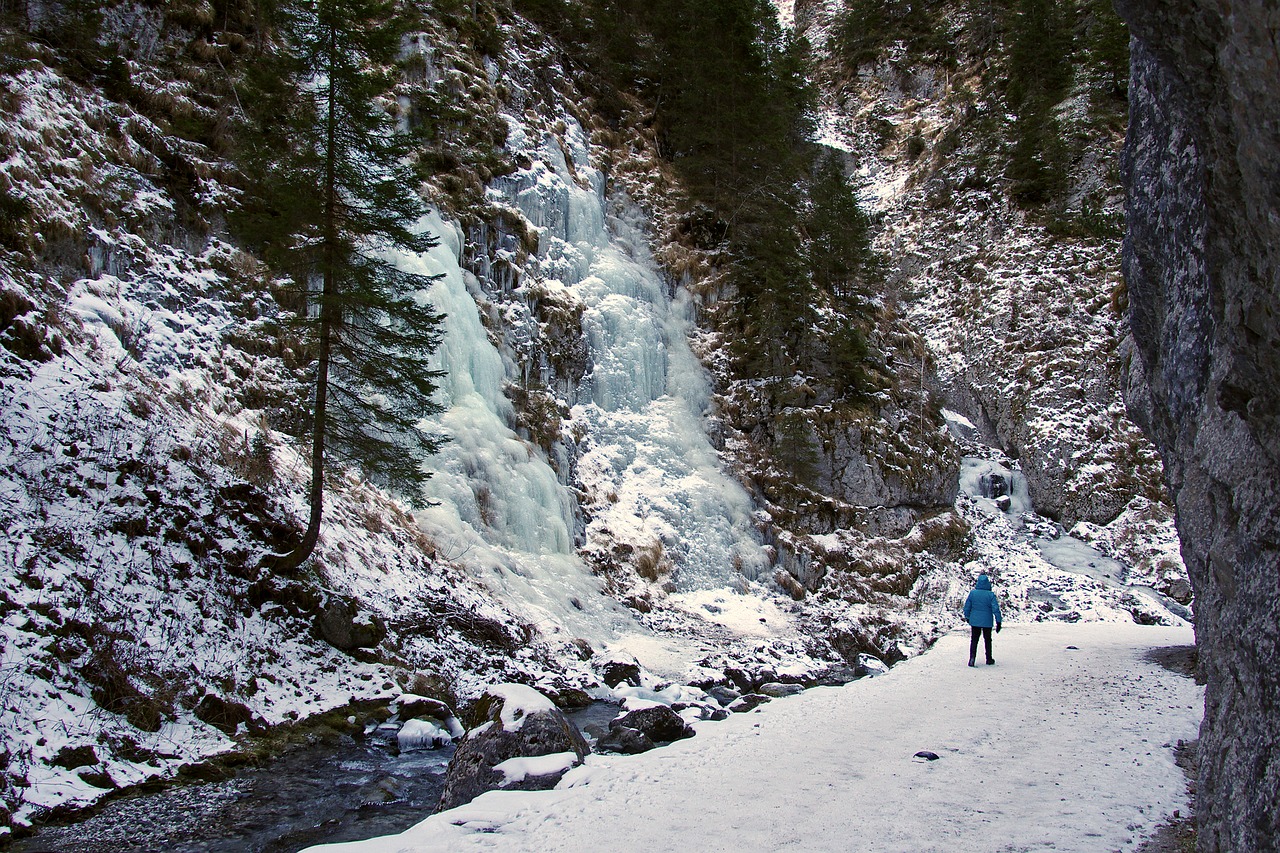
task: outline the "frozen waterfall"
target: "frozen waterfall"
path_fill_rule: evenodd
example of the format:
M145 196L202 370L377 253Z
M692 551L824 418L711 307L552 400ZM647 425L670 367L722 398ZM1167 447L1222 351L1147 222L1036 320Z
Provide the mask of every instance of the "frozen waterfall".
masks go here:
M508 145L528 155L531 166L496 183L495 199L515 206L539 231L538 269L546 286L565 286L581 303L591 365L571 414L573 421L586 426L579 472L584 485L608 496L607 508L596 512L587 530L588 539L616 539L640 546L658 545L674 567L676 584L683 590L726 585L739 575L755 578L768 563L751 522L752 505L742 486L725 473L706 433L703 416L709 404L708 378L687 344L692 320L687 293L678 288L673 300L647 249L640 210L619 202L609 216L603 175L591 165L584 132L570 120L561 136L531 134L511 115Z
M591 367L569 417L582 436L578 469L583 488L610 495L606 508L595 513L584 532L588 540L659 546L681 590L727 586L742 575L753 578L769 563L752 525L750 499L740 485L724 473L701 420L709 399L708 378L688 347L690 316L685 293L672 299L647 252L634 209L607 218L603 176L589 164L582 130L572 124L563 141L572 158L572 168L555 137L531 143L515 119L509 145L528 154L533 165L503 180L491 191L496 199L517 208L539 231L539 253L534 265L542 286L567 288L581 303ZM433 214L423 225L441 240L429 253L397 259L407 269L440 277L424 294L446 317L442 344L435 357L445 376L438 395L446 411L432 420L432 427L451 439L431 461L427 495L437 504L419 514L419 521L448 557L470 566L486 581L584 635L587 625L618 623L627 618L599 592L598 583L574 551L574 499L538 449L515 434L513 411L502 385L527 376L528 365L512 365L492 343L477 310L478 281L461 267L461 229Z

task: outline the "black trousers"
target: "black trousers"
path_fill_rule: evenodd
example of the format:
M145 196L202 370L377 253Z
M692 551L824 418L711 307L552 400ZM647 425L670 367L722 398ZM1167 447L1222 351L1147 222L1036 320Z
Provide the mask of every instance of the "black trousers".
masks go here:
M969 657L972 662L976 656L979 637L981 636L984 641L987 662L992 660L992 627L985 627L971 626L971 632L970 653Z

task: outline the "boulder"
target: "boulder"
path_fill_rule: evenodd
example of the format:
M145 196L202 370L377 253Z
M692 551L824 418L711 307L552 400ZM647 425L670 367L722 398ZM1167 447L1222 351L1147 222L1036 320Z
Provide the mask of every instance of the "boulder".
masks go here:
M885 674L889 671L889 667L882 661L878 658L872 655L864 653L860 653L857 657L855 672L858 677L873 677Z
M112 778L106 770L88 769L78 771L77 775L82 781L91 786L99 789L110 790L120 787Z
M52 760L51 764L70 770L98 764L99 760L92 745L83 745L75 747L67 746L62 747Z
M590 695L580 688L570 686L545 689L546 693L557 707L566 711L577 711L591 706L594 701Z
M758 692L772 698L779 698L796 695L803 692L805 688L801 684L770 682L760 686Z
M597 670L603 682L608 686L612 688L624 682L632 686L640 686L640 668L638 663L634 658L630 659L611 657L597 664Z
M620 727L629 728L641 733L658 745L694 736L694 729L675 711L666 705L656 705L651 707L630 711L610 723L611 730Z
M828 686L842 686L856 680L859 676L854 668L843 665L832 665L816 673L805 680L805 687Z
M447 721L455 716L453 711L448 704L437 699L406 693L397 698L392 705L401 720L429 718L441 721Z
M248 730L258 730L263 727L248 706L235 700L225 699L212 693L206 693L194 710L194 715L200 720L212 726L228 736L235 735L240 725L245 725Z
M590 748L579 730L546 696L525 685L501 684L489 688L474 707L472 725L460 743L447 769L439 809L443 811L467 803L484 792L500 788L515 790L545 790L554 787L566 770L584 759ZM533 758L571 752L576 758L566 763L557 761L551 770L536 764L521 765L521 773L513 775L511 759Z
M347 652L362 648L375 648L386 636L387 630L382 620L375 615L369 614L362 615L353 602L335 598L330 601L315 618L314 627L320 637L334 647Z
M706 692L722 706L728 706L742 695L739 691L727 686L719 685L714 685L707 688Z
M726 667L724 671L725 677L729 679L740 694L752 693L759 684L776 679L767 677L773 673L759 673L754 675L749 671L736 667Z
M752 693L741 696L728 706L729 711L735 713L743 713L748 712L767 702L771 701L770 697L757 693Z
M451 708L457 708L459 704L457 695L449 681L441 675L416 672L406 680L405 693L430 698L443 702Z
M598 739L596 746L599 751L626 754L638 754L652 749L658 746L648 736L636 729L621 725L611 726L609 732Z
M1188 582L1180 578L1176 578L1168 583L1165 591L1168 596L1181 604L1187 605L1192 599L1192 590Z

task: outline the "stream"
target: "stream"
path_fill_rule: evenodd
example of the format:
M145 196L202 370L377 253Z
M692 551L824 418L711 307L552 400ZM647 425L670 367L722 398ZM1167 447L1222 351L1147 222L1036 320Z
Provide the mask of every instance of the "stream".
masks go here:
M320 843L358 840L398 833L421 821L436 809L453 747L400 750L394 728L373 724L362 738L328 729L260 766L246 766L220 781L179 783L141 789L111 800L87 818L40 828L33 836L13 842L3 849L17 853L114 853L125 850L153 853L291 853ZM1127 567L1035 515L1020 471L990 460L967 456L963 461L960 487L984 513L1006 515L1052 565L1149 597L1180 616L1188 610L1154 590L1126 584ZM599 702L568 715L590 738L592 730L604 729L620 710L615 704Z
M318 843L357 840L404 831L430 814L440 799L444 773L454 747L396 752L390 740L372 738L361 740L343 735L294 749L263 766L242 768L224 781L173 785L158 791L143 791L110 801L94 815L78 823L46 827L6 848L14 853L116 853L126 850L142 853L290 853Z
M394 727L382 727L361 738L330 731L259 766L243 767L223 781L166 784L159 790L145 788L109 801L86 819L79 816L40 828L34 835L1 848L8 853L201 853L291 853L317 844L359 840L402 832L433 813L441 796L445 772L455 746L399 751ZM578 727L605 726L621 711L616 704L600 701L567 715Z

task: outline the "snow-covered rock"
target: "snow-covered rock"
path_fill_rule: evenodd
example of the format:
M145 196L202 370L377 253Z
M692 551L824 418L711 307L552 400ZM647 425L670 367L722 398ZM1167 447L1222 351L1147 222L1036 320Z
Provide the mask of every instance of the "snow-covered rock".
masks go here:
M500 787L519 790L540 790L553 787L568 768L581 762L590 749L577 727L560 712L548 698L532 688L518 684L499 684L488 689L472 709L475 723L461 740L447 770L440 806L442 810L469 802L481 793ZM566 752L572 759L565 760Z

